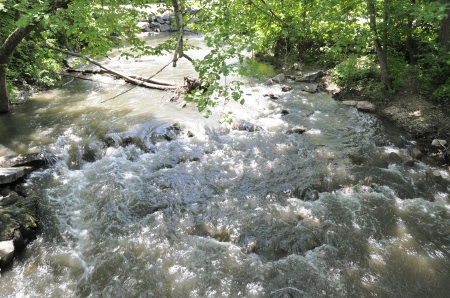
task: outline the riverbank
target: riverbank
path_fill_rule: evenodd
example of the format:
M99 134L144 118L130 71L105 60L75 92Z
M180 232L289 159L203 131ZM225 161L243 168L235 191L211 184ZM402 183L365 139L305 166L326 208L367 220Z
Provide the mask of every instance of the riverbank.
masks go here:
M406 132L412 138L416 140L423 153L434 157L445 168L449 168L450 162L450 156L448 150L448 146L439 146L433 145L433 140L442 140L448 143L450 140L450 117L448 117L450 111L446 102L434 102L427 99L430 98L420 92L420 84L412 79L394 94L375 94L363 91L344 91L330 81L330 77L326 76L321 79L320 84L325 91L333 95L336 100L343 101L368 101L374 104L376 109L372 112L385 121L389 121Z

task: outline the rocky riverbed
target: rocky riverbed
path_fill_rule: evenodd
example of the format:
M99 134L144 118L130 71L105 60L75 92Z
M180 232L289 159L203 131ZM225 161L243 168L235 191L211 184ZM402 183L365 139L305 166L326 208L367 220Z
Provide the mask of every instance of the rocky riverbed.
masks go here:
M14 256L24 249L28 243L36 238L38 230L38 198L33 195L31 190L26 187L26 178L33 170L48 165L48 155L41 153L0 157L0 269L8 266L12 261Z
M448 149L446 141L450 139L450 121L444 109L427 101L416 92L409 89L401 92L395 96L390 96L381 104L364 95L341 92L338 88L327 81L326 74L320 71L314 71L295 74L280 74L267 80L268 85L277 84L281 86L282 92L290 92L292 83L301 85L302 90L307 93L324 92L331 93L338 100L342 101L342 105L357 109L363 112L375 113L402 128L421 143L410 156L389 156L389 158L405 164L412 163L424 154L433 155L445 165L448 157ZM28 243L36 238L39 226L38 207L38 199L26 185L26 177L34 170L49 165L53 158L44 153L0 157L0 268L5 268L11 263L15 255L25 248ZM173 134L179 133L179 126L171 125L159 134L154 135L155 141L170 140ZM251 131L257 131L259 128L250 123L238 123L235 129ZM285 132L288 134L305 132L306 128L301 127ZM278 95L274 94L266 94L272 99L276 100ZM126 144L134 140L125 139L120 142ZM104 147L108 147L108 142L104 141Z

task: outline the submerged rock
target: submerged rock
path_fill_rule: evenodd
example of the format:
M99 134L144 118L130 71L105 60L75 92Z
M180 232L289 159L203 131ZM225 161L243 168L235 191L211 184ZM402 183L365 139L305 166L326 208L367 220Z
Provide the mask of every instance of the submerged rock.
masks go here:
M414 166L415 162L413 157L409 156L401 156L402 158L403 164L407 166Z
M317 91L317 86L312 87L310 86L304 86L302 89L302 91L309 93L316 93Z
M394 152L390 152L388 160L390 165L391 164L401 165L410 166L414 166L415 162L413 157L408 155L398 154Z
M420 159L423 155L422 151L418 148L412 148L410 153L412 157L416 159Z
M307 189L298 190L294 191L294 195L298 196L302 201L315 201L319 199L319 193L318 191L314 189L306 188Z
M290 86L282 86L282 92L288 92L292 90L293 88Z
M262 131L263 129L263 128L250 122L242 121L238 123L236 127L235 125L235 129L242 131L254 132L258 131Z
M438 170L431 170L426 173L428 177L433 178L431 179L441 180L442 178L441 172Z
M307 131L307 128L303 126L297 126L291 129L286 132L288 134L302 134Z
M395 164L399 165L403 162L401 157L396 153L395 152L391 152L389 155L389 164Z
M272 94L267 95L271 98L269 99L276 100L280 98L278 95Z
M152 133L151 138L152 143L155 144L162 141L171 141L181 134L181 128L179 124L175 123L171 125L164 125L159 127Z

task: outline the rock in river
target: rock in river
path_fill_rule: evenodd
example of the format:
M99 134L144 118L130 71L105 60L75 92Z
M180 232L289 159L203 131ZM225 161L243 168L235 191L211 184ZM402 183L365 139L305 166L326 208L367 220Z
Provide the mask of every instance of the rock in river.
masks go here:
M0 268L7 265L8 264L12 261L14 254L14 245L12 240L8 241L0 241Z

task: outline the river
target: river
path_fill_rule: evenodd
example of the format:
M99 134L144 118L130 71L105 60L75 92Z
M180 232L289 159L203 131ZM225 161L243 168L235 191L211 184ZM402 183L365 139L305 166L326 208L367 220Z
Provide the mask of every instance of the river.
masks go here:
M44 148L59 158L50 168L33 173L27 184L40 199L42 232L0 277L0 297L447 297L450 292L450 252L449 173L425 157L411 166L393 163L389 153L407 154L416 143L407 134L369 114L342 105L323 93L310 94L302 91L299 83L287 82L294 90L282 93L280 85L266 86L255 79L245 79L246 105L232 103L216 108L211 119L205 119L192 107L181 108L169 101L171 95L166 92L135 88L116 98L113 97L131 87L107 76L93 75L90 81L77 79L52 90L35 95L32 100L15 107L12 113L3 118L1 154L22 153ZM106 65L129 73L150 76L170 61L171 56L147 57L140 62L113 57ZM184 76L193 72L189 62L181 60L177 69L167 68L157 78L181 84ZM243 120L263 128L252 132L217 123L221 112L229 113L236 123ZM286 133L296 126L304 126L308 130L304 134ZM205 54L203 50L191 50L188 55L198 58ZM138 141L120 145L119 140L127 136ZM192 37L191 42L200 44L200 38ZM276 94L280 99L272 99L266 94ZM429 174L439 170L440 178ZM100 141L108 139L109 147Z

